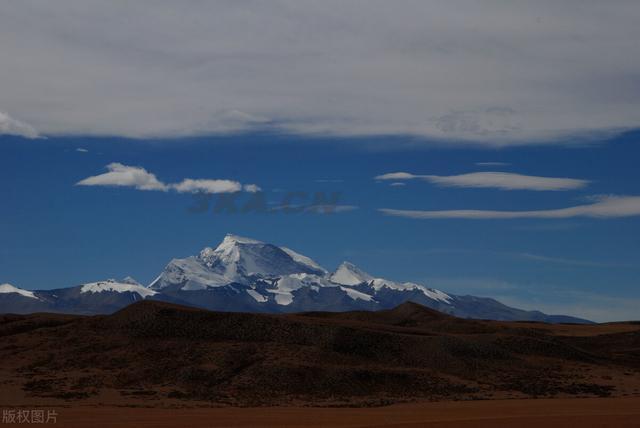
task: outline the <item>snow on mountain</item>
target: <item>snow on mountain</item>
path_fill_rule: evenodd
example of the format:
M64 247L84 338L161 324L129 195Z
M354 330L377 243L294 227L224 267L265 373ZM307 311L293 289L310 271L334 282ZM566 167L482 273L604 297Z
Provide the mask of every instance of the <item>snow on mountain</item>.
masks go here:
M121 283L128 284L137 285L141 286L143 285L130 276L126 276L121 282Z
M405 292L418 291L428 298L445 304L449 304L450 296L442 292L414 283L399 283L374 277L348 262L342 263L335 272L330 273L310 258L285 247L280 247L252 239L229 234L216 248L206 247L196 256L172 260L158 278L148 288L158 291L193 291L220 288L228 288L237 294L237 286L244 287L247 294L256 302L265 304L271 302L281 306L291 305L295 298L295 292L301 289L317 292L322 288L330 288L338 290L353 300L359 300L376 304L375 295L383 289Z
M406 282L401 285L409 290L413 289L417 289L421 291L428 297L434 300L440 301L446 303L451 303L453 298L449 295L440 290L435 289L426 287L422 285L409 282Z
M233 281L223 275L209 268L203 263L199 257L194 256L182 259L174 259L170 262L162 273L147 287L154 290L162 290L169 287L178 286L183 290L189 291L206 289L210 287L220 287L226 285Z
M214 250L206 249L201 252L200 258L209 268L218 269L224 272L226 277L232 280L241 280L256 275L263 277L275 277L295 273L324 273L323 269L310 259L290 250L286 251L274 245L234 235L227 235L219 246Z
M370 295L356 290L351 288L345 287L340 286L339 288L347 294L347 296L354 300L363 300L369 302L374 302L374 298Z
M172 260L162 273L149 287L155 290L159 290L169 287L178 287L182 290L202 290L212 287L220 287L235 283L245 285L253 283L255 278L270 279L276 279L282 276L298 273L304 273L324 275L326 271L318 265L314 261L291 250L285 250L274 245L255 240L227 234L221 244L214 249L209 247L202 250L198 256Z
M18 294L25 297L34 299L39 300L33 292L19 288L7 283L3 283L5 284L0 284L0 294Z
M446 303L450 303L452 297L442 291L426 287L422 285L410 282L400 283L379 278L375 278L371 283L371 286L377 291L384 288L401 291L407 291L418 290L431 299Z
M334 273L330 275L330 280L336 283L349 286L354 286L362 284L366 284L377 292L384 288L400 291L410 291L417 290L421 292L428 298L448 304L451 300L451 296L439 290L429 288L419 284L409 282L401 283L380 278L375 278L357 267L351 263L347 262L343 262Z
M246 291L255 301L260 303L264 303L268 301L268 297L267 297L252 289L247 289Z
M171 260L160 275L146 288L129 276L121 281L111 280L94 282L74 287L33 292L5 284L0 285L0 312L27 313L44 311L87 314L112 313L141 298L148 298L220 311L263 312L270 313L316 311L378 310L392 308L409 300L449 314L467 318L510 320L529 320L555 322L587 322L577 318L549 315L536 311L526 311L510 307L490 298L450 295L441 291L411 282L397 282L375 277L347 262L342 263L332 274L311 259L290 249L235 235L227 235L216 248L206 247L196 256Z
M110 279L105 281L100 281L92 283L88 283L81 286L80 293L96 293L111 292L122 293L127 292L136 293L143 298L145 298L156 295L158 293L137 283L133 284L131 281L125 282L118 282L114 279Z
M316 292L323 288L334 288L342 291L353 300L373 301L373 297L363 292L346 287L343 287L336 283L331 281L327 278L319 275L300 273L302 274L293 274L282 277L275 282L273 288L267 288L265 291L273 294L275 300L278 305L290 305L294 299L294 292L301 289L306 288Z
M321 286L322 278L315 275L299 274L293 274L291 275L283 276L275 282L275 288L268 288L264 291L274 294L274 297L277 304L282 305L290 305L293 301L293 292L304 287L308 287L316 292L319 286Z
M288 255L292 257L294 261L305 265L320 272L329 273L324 268L315 262L315 261L308 257L298 253L286 247L281 247L279 248L288 254Z
M339 284L348 285L352 286L372 281L374 279L372 276L361 270L351 263L344 261L338 268L330 277L331 281Z

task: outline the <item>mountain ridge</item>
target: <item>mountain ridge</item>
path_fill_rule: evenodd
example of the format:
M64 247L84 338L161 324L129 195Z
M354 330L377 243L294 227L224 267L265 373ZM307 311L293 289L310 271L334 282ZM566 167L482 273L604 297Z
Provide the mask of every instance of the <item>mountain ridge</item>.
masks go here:
M288 248L228 233L216 248L206 247L194 256L172 259L154 281L145 287L130 277L118 281L113 279L53 290L40 290L30 291L7 285L0 289L0 312L26 313L40 311L86 314L112 313L131 303L148 299L193 306L214 311L271 313L287 313L317 311L331 311L336 312L360 310L371 311L390 309L407 302L413 302L441 312L463 318L584 323L590 321L563 315L548 315L538 311L527 311L510 307L490 298L454 295L418 283L394 281L373 276L346 260L331 273L312 259Z
M0 335L8 344L0 349L0 382L12 391L12 401L40 399L64 404L70 399L83 404L174 407L189 405L275 406L299 404L317 406L369 406L419 400L459 400L533 398L564 396L622 396L638 394L637 383L628 375L639 371L640 326L629 323L586 325L561 325L461 319L408 301L388 310L370 311L285 313L278 314L219 312L147 299L136 302L109 315L85 316L52 314L0 315Z

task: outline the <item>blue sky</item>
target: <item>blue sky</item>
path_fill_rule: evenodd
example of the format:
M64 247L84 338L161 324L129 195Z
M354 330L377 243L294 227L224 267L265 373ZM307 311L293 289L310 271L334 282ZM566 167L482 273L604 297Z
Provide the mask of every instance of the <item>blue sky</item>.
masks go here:
M511 304L604 319L630 318L635 313L640 275L640 217L607 218L574 217L555 219L419 219L383 215L378 208L422 210L474 209L519 211L552 209L588 204L593 195L639 195L638 134L631 132L611 140L585 146L542 146L493 149L469 147L455 148L431 144L409 145L410 138L380 138L376 141L350 138L315 139L269 134L258 134L166 140L133 140L118 138L60 137L30 140L8 136L0 137L0 189L3 196L0 263L1 280L29 289L63 287L100 279L130 275L145 283L150 282L171 258L195 254L205 246L216 246L226 233L234 233L290 247L309 256L331 270L346 259L377 276L421 282L455 293L495 296ZM177 183L185 178L222 179L257 184L270 207L277 207L290 192L305 192L309 197L296 196L292 203L310 205L316 192L341 194L338 203L352 209L331 213L286 213L282 211L237 213L214 213L215 195L205 213L192 211L202 201L190 193L138 190L132 187L77 186L78 181L105 173L105 166L114 162L144 168L163 183ZM485 171L497 171L539 176L591 180L583 189L546 191L445 187L422 180L407 180L403 186L391 186L395 181L374 180L375 176L396 171L446 176ZM237 198L239 209L258 194L239 191ZM494 161L505 165L477 165Z
M288 246L312 257L330 270L346 258L377 276L424 282L449 292L491 296L516 306L603 320L639 318L640 238L639 140L640 131L640 2L626 0L598 1L586 0L507 2L501 0L419 1L358 0L180 1L23 0L0 3L0 244L0 281L27 288L51 288L128 275L148 283L171 258L188 256L232 233ZM198 192L237 197L240 204L266 202L270 212L230 213L194 212ZM279 208L290 194L293 205L324 205L312 197L340 193L336 214L309 212L290 214Z

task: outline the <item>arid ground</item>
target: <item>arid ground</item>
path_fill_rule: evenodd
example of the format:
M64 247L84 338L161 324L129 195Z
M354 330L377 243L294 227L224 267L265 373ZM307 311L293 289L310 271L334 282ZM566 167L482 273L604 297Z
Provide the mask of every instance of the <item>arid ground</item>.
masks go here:
M200 428L211 427L333 427L337 428L358 427L484 427L559 427L640 427L640 398L632 398L530 399L413 403L371 408L265 407L240 408L236 407L216 408L150 408L95 406L79 407L59 407L49 408L56 412L57 426L76 428L155 427L159 428L180 427Z
M155 302L140 302L110 316L87 317L46 314L0 316L0 409L55 408L61 426L346 426L512 426L640 426L640 323L614 323L594 325L558 325L469 320L454 318L409 302L389 311L278 315L218 313Z

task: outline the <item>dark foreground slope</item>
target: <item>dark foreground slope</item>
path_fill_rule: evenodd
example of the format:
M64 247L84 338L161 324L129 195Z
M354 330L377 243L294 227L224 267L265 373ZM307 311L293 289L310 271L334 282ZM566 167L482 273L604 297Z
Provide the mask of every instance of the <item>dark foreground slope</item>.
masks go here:
M0 391L0 404L51 403L66 400L82 403L165 405L206 402L224 405L376 405L400 401L545 396L595 396L640 394L640 325L628 324L590 325L557 325L463 320L409 302L389 311L276 315L211 312L144 300L109 316L82 317L41 314L0 316Z

